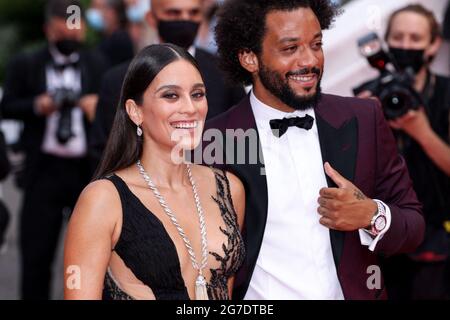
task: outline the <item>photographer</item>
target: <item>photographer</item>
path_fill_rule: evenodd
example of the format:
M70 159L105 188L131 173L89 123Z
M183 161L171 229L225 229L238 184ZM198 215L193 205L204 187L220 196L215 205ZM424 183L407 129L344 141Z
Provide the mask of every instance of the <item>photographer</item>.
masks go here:
M450 132L449 128L450 94L450 79L432 73L429 67L441 44L439 26L432 12L419 5L410 5L394 12L389 19L385 39L389 47L389 53L397 70L393 77L399 79L405 74L412 73L411 92L403 96L393 94L394 85L380 89L381 77L360 86L355 92L359 91L358 97L377 96L381 101L390 125L394 131L399 148L405 159L418 197L423 204L424 213L427 225L425 240L414 254L387 259L385 265L386 283L391 299L441 299L445 297L448 284L444 280L445 261L449 258L448 237L443 226L450 214ZM380 96L391 89L390 100ZM409 92L403 80L403 92ZM410 105L404 101L411 101Z
M80 27L69 26L70 6L81 8L79 0L51 0L46 3L44 29L48 44L44 48L14 57L8 66L4 88L4 98L1 105L4 118L23 120L24 126L22 141L26 155L24 179L24 199L20 218L21 280L22 299L49 299L51 267L57 245L63 219L63 209L72 208L80 192L90 179L86 154L89 123L94 117L97 98L98 85L104 70L104 60L95 53L82 51L81 46L85 38L85 23L80 15Z

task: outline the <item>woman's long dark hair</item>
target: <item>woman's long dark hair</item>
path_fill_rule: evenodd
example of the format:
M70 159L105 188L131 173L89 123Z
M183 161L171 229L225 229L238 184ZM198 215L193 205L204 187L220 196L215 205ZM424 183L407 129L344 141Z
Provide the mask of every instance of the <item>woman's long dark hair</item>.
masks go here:
M152 45L145 48L134 58L129 67L122 86L121 95L112 127L101 161L94 176L94 180L96 180L132 165L141 157L143 146L143 137L138 137L136 133L136 125L129 117L126 110L125 104L128 99L134 100L138 105L142 105L144 93L153 80L164 67L177 60L185 60L190 63L198 70L198 66L194 58L185 50L173 44L161 44L159 45Z

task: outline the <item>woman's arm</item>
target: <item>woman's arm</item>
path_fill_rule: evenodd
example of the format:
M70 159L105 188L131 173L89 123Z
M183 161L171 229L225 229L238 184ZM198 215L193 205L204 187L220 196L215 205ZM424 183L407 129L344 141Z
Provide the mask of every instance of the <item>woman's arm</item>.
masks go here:
M112 249L117 237L115 230L121 214L121 203L115 187L109 181L101 180L92 183L86 187L80 196L69 224L65 242L64 263L64 293L65 299L79 299L88 300L101 299L103 287L104 278L109 261Z
M244 222L245 210L245 190L243 185L239 178L232 174L228 172L226 173L230 184L231 195L235 211L237 215L238 223L241 232L243 227ZM231 300L234 281L234 276L229 278L228 283L229 297Z
M239 227L242 232L243 225L244 221L245 209L245 190L243 185L239 178L234 175L234 174L227 172L227 177L229 181L232 200L237 215Z
M425 152L437 166L449 176L450 176L450 146L445 143L432 129L428 132L428 136L424 138L424 142L421 145Z

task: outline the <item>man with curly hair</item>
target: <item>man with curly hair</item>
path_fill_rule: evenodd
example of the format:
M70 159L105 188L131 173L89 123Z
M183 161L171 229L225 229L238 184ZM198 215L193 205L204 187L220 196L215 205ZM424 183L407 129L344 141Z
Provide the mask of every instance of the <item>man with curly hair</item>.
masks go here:
M249 96L227 112L209 122L206 127L218 129L224 134L226 143L220 146L225 154L226 163L221 166L239 176L246 188L246 212L244 234L248 255L236 278L233 299L372 299L387 298L378 263L378 256L413 251L423 239L424 228L421 207L412 188L409 176L402 159L398 154L391 132L376 101L341 97L321 93L320 82L323 74L324 56L322 49L322 31L329 28L338 12L337 8L325 0L227 0L221 9L216 30L216 39L223 68L236 83L254 86ZM245 151L253 150L246 133L252 130L257 132L257 142L262 158L255 163L238 161L243 158L235 144L244 143Z

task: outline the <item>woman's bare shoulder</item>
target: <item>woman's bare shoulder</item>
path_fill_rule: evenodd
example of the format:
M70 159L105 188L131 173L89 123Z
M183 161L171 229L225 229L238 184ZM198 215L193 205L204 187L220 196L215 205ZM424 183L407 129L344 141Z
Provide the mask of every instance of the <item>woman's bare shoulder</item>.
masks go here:
M74 216L79 216L85 219L105 222L109 221L115 223L121 211L121 206L120 197L116 188L110 180L106 179L101 179L92 182L86 186L81 193L76 205L74 212Z
M228 171L225 171L225 173L229 182L230 188L231 193L233 198L240 199L245 198L245 189L243 184L241 180L234 174Z
M113 200L117 197L117 189L111 181L107 179L100 179L92 182L87 185L83 190L80 196L80 200L98 202L108 201Z

